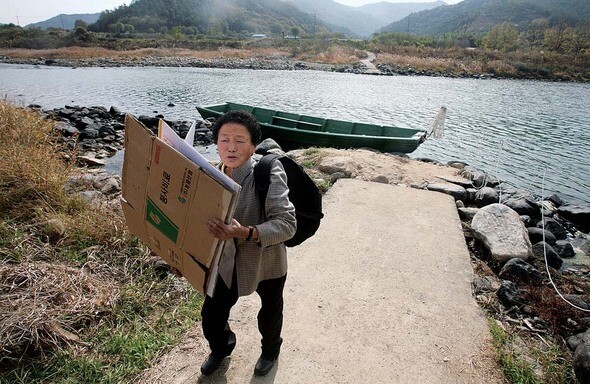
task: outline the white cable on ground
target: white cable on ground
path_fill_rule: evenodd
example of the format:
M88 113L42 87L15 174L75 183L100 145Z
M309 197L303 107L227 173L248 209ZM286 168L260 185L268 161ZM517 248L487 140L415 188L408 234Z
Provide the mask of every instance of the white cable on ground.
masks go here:
M586 312L590 312L590 310L582 308L572 303L565 298L559 290L553 280L550 271L548 263L547 256L545 237L544 209L541 206L542 231L543 230L542 236L543 242L544 259L547 273L550 281L554 289L563 301L564 301L571 306L579 310ZM543 174L542 182L542 186L541 201L544 201L544 197L545 191L544 192L545 180L546 169L545 167Z

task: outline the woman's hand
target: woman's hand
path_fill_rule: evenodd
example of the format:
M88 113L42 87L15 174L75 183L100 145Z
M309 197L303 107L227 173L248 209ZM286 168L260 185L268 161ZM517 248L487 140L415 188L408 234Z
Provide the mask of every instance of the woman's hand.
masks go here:
M241 238L245 237L243 232L248 232L248 229L242 226L236 219L232 219L232 221L229 225L225 223L217 218L211 218L208 223L208 228L211 233L217 238L221 240L227 240L231 238Z

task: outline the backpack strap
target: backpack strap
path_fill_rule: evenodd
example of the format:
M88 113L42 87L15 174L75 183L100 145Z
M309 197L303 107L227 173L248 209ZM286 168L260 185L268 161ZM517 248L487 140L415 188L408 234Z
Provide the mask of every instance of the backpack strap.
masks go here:
M263 156L259 161L254 168L254 180L256 192L263 212L266 217L265 203L270 183L270 174L274 161L281 157L281 155L269 153Z

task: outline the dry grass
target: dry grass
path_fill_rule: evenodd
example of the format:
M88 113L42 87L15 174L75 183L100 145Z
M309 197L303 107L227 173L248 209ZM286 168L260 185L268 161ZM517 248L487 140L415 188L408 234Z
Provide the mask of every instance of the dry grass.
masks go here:
M163 263L126 231L124 220L116 199L109 201L104 197L88 202L77 196L74 186L67 181L70 174L85 171L73 167L64 160L74 156L65 156L53 129L53 122L45 120L39 113L0 101L0 383L92 382L97 383L131 382L132 378L147 367L155 357L179 339L185 330L197 321L202 298L191 286L173 277Z
M104 311L112 308L118 294L118 288L107 276L91 275L82 269L69 267L64 265L38 262L13 265L0 265L0 313L4 314L0 319L0 334L2 338L1 350L3 354L20 355L27 353L29 349L37 352L62 346L71 343L82 343L75 330L84 323L92 321Z
M96 59L100 58L129 59L133 60L148 57L153 57L168 58L166 57L201 59L249 59L253 58L264 59L282 59L292 57L297 60L331 64L356 64L363 53L353 48L341 46L330 46L323 49L302 50L294 53L282 48L264 47L252 47L239 49L225 47L209 50L200 50L161 48L144 48L133 50L111 50L99 47L70 47L45 50L11 49L0 50L0 56L5 56L10 58L25 59L29 58L36 59Z
M129 59L134 59L146 57L174 57L204 59L227 59L232 58L237 59L284 57L289 55L286 51L273 48L254 48L244 49L222 48L215 50L199 50L179 49L157 48L144 48L133 50L117 51L119 50L111 50L99 47L67 47L58 49L40 50L18 49L10 49L0 50L0 56L15 58L76 59L116 58Z
M35 112L0 101L0 315L1 351L10 355L51 348L69 341L77 341L72 331L83 321L89 321L101 313L100 308L110 306L110 301L116 298L116 290L104 268L94 268L92 276L83 269L66 266L63 262L76 263L84 259L89 267L88 253L80 250L87 244L102 242L109 246L101 250L103 259L113 261L125 242L123 217L112 210L92 207L75 195L71 195L66 188L66 180L73 171L73 166L67 162L52 123Z
M65 193L62 188L71 169L71 165L65 162L60 152L61 147L57 143L57 136L53 129L53 124L42 119L39 115L2 101L0 105L0 218L5 217L22 220L30 219L35 216L35 210L41 207L55 212L63 209L68 203Z
M43 234L43 225L49 221L56 220L63 224L65 235L59 239L59 245L63 245L90 240L95 241L110 241L114 238L122 238L124 229L123 216L109 209L95 209L66 188L68 176L74 172L74 166L65 160L64 152L66 148L59 143L53 122L43 119L39 114L6 102L0 102L0 219L9 219L13 221L26 223L31 231Z
M505 76L516 76L518 71L512 63L502 59L495 59L483 61L465 58L458 59L447 57L434 57L412 56L401 54L393 54L383 53L378 55L376 62L402 68L411 68L421 71L475 75L489 73L501 74Z
M443 72L474 74L483 72L483 66L481 62L474 60L458 60L453 58L437 57L430 57L414 56L399 54L382 53L377 56L376 63L402 67L410 67L419 70L425 70Z
M358 63L360 58L363 54L353 48L335 45L330 45L324 50L319 50L318 52L310 51L305 51L299 54L295 55L295 59L304 61L321 63L324 64L353 64Z

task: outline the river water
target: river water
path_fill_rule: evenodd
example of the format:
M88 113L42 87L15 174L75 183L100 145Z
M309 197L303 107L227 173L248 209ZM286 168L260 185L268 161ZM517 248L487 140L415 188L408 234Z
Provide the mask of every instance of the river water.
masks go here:
M128 68L68 68L41 66L0 64L0 95L19 104L36 103L47 109L68 105L117 107L122 111L153 116L157 112L170 119L192 120L201 118L194 106L230 101L331 118L429 129L441 105L447 107L444 138L436 140L430 137L410 157L428 157L442 162L460 160L486 171L501 180L539 195L559 194L565 200L574 203L590 204L590 84L554 83L536 81L457 79L428 77L374 76L312 71L285 71L142 67Z

